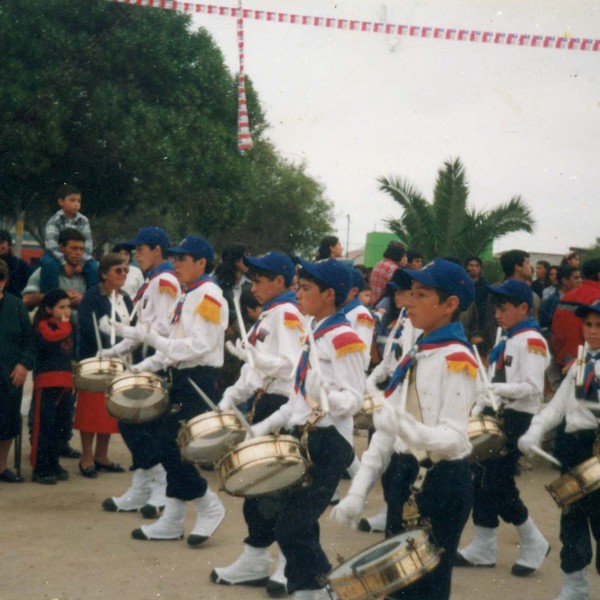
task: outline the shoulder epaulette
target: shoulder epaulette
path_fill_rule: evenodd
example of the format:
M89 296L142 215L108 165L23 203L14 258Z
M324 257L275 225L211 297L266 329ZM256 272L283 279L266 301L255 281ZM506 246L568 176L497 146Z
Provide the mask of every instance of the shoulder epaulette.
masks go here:
M159 293L166 293L174 297L178 296L178 291L177 287L171 280L164 278L160 278L158 284Z
M357 317L356 325L362 325L370 327L374 327L376 322L375 320L370 314L366 313L360 313Z
M366 349L366 345L354 331L348 331L339 334L333 338L333 344L336 351L336 356L339 357L343 356L351 352L361 352Z
M221 303L215 298L209 294L205 294L200 302L195 308L195 312L207 321L218 324L221 322Z
M297 328L303 331L303 327L302 322L299 316L295 313L286 311L284 314L284 325L289 328Z
M477 377L478 367L477 363L471 354L467 352L462 352L458 351L445 356L448 370L454 372L458 372L465 371L468 375L474 379Z
M527 338L527 348L528 352L545 356L547 355L547 347L543 339L537 338Z

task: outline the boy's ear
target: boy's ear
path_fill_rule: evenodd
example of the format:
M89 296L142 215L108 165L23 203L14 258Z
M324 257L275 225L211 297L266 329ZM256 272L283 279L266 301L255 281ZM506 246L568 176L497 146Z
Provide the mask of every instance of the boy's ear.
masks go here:
M335 292L333 288L328 288L323 292L324 296L323 297L325 302L335 305Z
M458 297L459 296L451 295L446 301L446 307L450 309L450 314L454 314L457 309L458 309L460 305L460 301Z

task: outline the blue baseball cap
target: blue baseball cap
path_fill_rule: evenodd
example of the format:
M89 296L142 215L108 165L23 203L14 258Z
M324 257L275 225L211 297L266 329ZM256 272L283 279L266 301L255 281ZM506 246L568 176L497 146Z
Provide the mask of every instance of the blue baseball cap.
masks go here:
M243 262L249 267L269 271L277 275L282 275L286 286L290 286L292 282L295 270L293 261L283 252L273 251L261 257L243 256Z
M598 300L593 303L589 305L582 305L578 306L575 310L575 315L580 318L583 319L589 315L592 312L596 313L600 315L600 300Z
M360 291L364 290L366 283L362 273L358 270L354 268L350 268L352 279L351 287L356 288Z
M197 236L187 236L182 240L178 246L168 248L168 254L189 254L197 259L202 258L209 260L214 260L214 252L212 247L208 241L201 237Z
M402 269L396 269L393 274L391 280L388 282L387 287L394 291L405 290L410 290L412 279L405 277L402 272Z
M460 309L465 310L474 301L475 291L473 283L470 277L463 267L453 262L441 258L437 258L419 270L411 269L399 269L394 273L398 276L397 283L399 288L409 288L413 280L429 287L440 290L449 295L458 296Z
M133 248L139 245L147 245L152 247L159 246L165 250L169 247L169 240L167 234L162 228L156 227L146 227L139 230L136 237L134 239L121 243L125 246Z
M531 286L525 282L513 279L508 279L500 284L493 285L488 287L491 293L497 296L502 296L510 298L516 301L520 304L525 303L531 308L533 304L533 296Z
M296 256L295 262L299 265L311 276L334 290L335 294L336 303L340 305L343 304L347 297L352 284L352 275L350 269L341 262L333 258L313 263L309 262Z

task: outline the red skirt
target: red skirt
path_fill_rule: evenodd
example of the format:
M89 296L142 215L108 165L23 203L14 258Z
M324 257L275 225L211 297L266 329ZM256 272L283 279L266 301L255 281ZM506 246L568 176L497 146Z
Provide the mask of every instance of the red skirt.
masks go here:
M108 434L119 433L118 420L108 414L105 401L106 395L101 392L79 391L77 397L77 402L73 427L78 430L90 433Z

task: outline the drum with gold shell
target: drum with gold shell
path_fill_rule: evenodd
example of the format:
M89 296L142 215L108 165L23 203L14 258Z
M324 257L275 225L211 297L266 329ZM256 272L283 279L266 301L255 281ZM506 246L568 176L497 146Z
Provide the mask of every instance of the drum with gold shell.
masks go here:
M600 489L600 459L597 455L576 466L553 482L545 486L558 506L563 509L567 508L582 498Z
M301 483L307 473L309 462L307 451L303 443L292 435L266 435L247 440L234 447L224 456L219 465L218 474L221 489L233 496L251 497L267 495L290 488Z
M375 392L369 392L365 393L361 410L354 415L354 426L358 429L369 429L373 427L373 414L384 407L382 401L385 392L378 390Z
M73 381L75 389L93 392L100 392L105 393L113 379L125 371L125 366L122 360L118 358L100 357L91 357L74 363Z
M501 428L499 420L495 417L490 415L478 415L469 418L468 429L469 440L473 448L468 460L472 463L480 462L490 458L495 458L501 456L506 443L506 438Z

